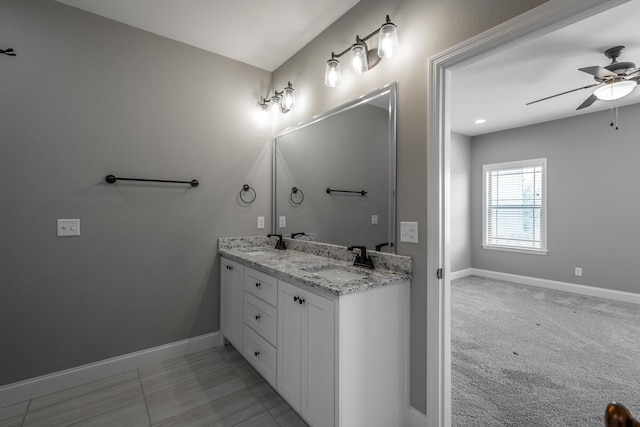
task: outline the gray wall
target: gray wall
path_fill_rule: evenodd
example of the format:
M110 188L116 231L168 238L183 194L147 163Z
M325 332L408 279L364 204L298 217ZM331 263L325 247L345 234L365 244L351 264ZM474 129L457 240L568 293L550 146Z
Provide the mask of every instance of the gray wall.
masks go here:
M426 412L426 288L427 274L425 261L427 256L426 232L427 152L428 58L544 2L544 0L487 0L480 2L461 0L363 0L277 70L273 77L274 87L284 87L290 80L296 89L296 109L281 117L276 132L394 81L398 82L398 95L397 186L398 192L397 221L417 221L419 225L419 244L398 242L397 253L413 257L413 276L411 292L411 379L410 390L412 407ZM353 76L345 69L342 85L336 88L324 87L324 67L332 52L341 51L354 42L356 35L364 36L382 24L387 13L398 27L400 51L396 58L383 61L361 76ZM375 46L375 39L370 47Z
M287 224L285 229L276 228L278 233L307 232L316 233L318 241L347 246L354 245L363 245L373 250L375 245L389 241L388 225L389 189L389 115L387 110L368 105L360 105L277 138L276 145L277 216L286 216ZM291 189L294 185L304 192L304 200L299 206L290 202ZM326 188L346 190L366 190L368 195L334 193L326 194ZM373 214L378 215L378 224L372 224L371 218Z
M637 176L640 147L637 136L640 132L640 124L636 119L640 114L640 104L619 109L620 129L616 131L610 125L610 111L605 111L472 138L472 266L477 268L636 293L640 292L639 274L635 268L640 254L640 234L636 225L640 207ZM547 157L548 254L544 256L485 250L481 248L482 230L482 164ZM574 267L583 267L583 277L574 276Z
M450 243L451 271L455 272L471 268L471 160L471 138L451 131L450 147L451 153L450 178Z
M0 385L219 330L219 265L216 248L218 236L256 235L256 216L265 216L270 222L270 128L256 126L253 115L259 95L266 94L271 75L264 71L48 0L3 0L0 4L0 40L3 48L14 47L18 57L0 57L0 230L1 240L0 273L0 335L2 339ZM198 179L201 184L196 190L183 185L106 184L103 177L110 173L126 176L172 179ZM71 238L56 238L56 218L81 218L81 236ZM251 207L240 207L235 199L244 182L253 185L259 196Z

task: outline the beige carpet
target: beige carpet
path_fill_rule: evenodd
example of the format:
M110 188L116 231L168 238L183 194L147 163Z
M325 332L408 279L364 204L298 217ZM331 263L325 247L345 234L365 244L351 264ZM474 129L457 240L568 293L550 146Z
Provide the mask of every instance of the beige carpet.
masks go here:
M451 282L452 354L452 426L604 426L604 411L608 402L615 401L625 404L636 418L640 418L640 306L473 276Z

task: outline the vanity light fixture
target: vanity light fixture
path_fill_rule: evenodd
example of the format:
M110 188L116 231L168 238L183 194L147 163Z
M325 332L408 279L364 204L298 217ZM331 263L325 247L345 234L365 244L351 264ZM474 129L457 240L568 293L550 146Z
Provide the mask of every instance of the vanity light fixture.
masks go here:
M355 74L360 74L367 71L370 67L368 59L368 50L366 42L378 33L378 41L377 54L380 59L392 58L398 49L398 44L397 27L392 22L387 14L385 23L378 29L363 38L356 36L356 42L351 46L338 54L331 52L331 58L327 61L325 69L325 85L328 87L334 87L340 84L341 76L340 61L337 59L349 52L351 53L351 60L350 64L351 71Z
M269 99L261 97L260 101L257 105L264 111L268 111L269 109L280 110L280 112L285 113L289 112L293 107L295 103L294 89L290 81L288 84L282 91L274 91L274 95Z

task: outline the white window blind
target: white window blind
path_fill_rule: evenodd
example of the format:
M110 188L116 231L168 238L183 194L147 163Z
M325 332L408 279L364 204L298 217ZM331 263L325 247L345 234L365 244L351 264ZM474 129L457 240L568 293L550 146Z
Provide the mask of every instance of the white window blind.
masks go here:
M484 246L490 248L496 248L546 252L546 159L531 160L487 165L483 166L485 195L484 206Z

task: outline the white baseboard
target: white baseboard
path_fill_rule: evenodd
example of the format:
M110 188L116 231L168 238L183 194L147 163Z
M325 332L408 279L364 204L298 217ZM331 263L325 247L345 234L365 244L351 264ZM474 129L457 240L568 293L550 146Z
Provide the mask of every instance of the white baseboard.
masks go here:
M413 407L410 407L409 412L409 427L425 427L426 425L426 415L421 412Z
M467 269L461 270L455 272L451 272L450 275L450 280L453 280L471 275L473 274L472 271L474 269L468 268Z
M0 387L0 408L79 385L104 378L165 360L222 345L224 336L219 332L207 334L159 346L81 366L37 377Z
M522 284L557 290L618 301L640 304L640 294L614 290L603 288L550 280L486 270L472 268L459 272L451 273L450 275L453 281L454 274L458 278L470 275L475 275L498 280L502 280Z

